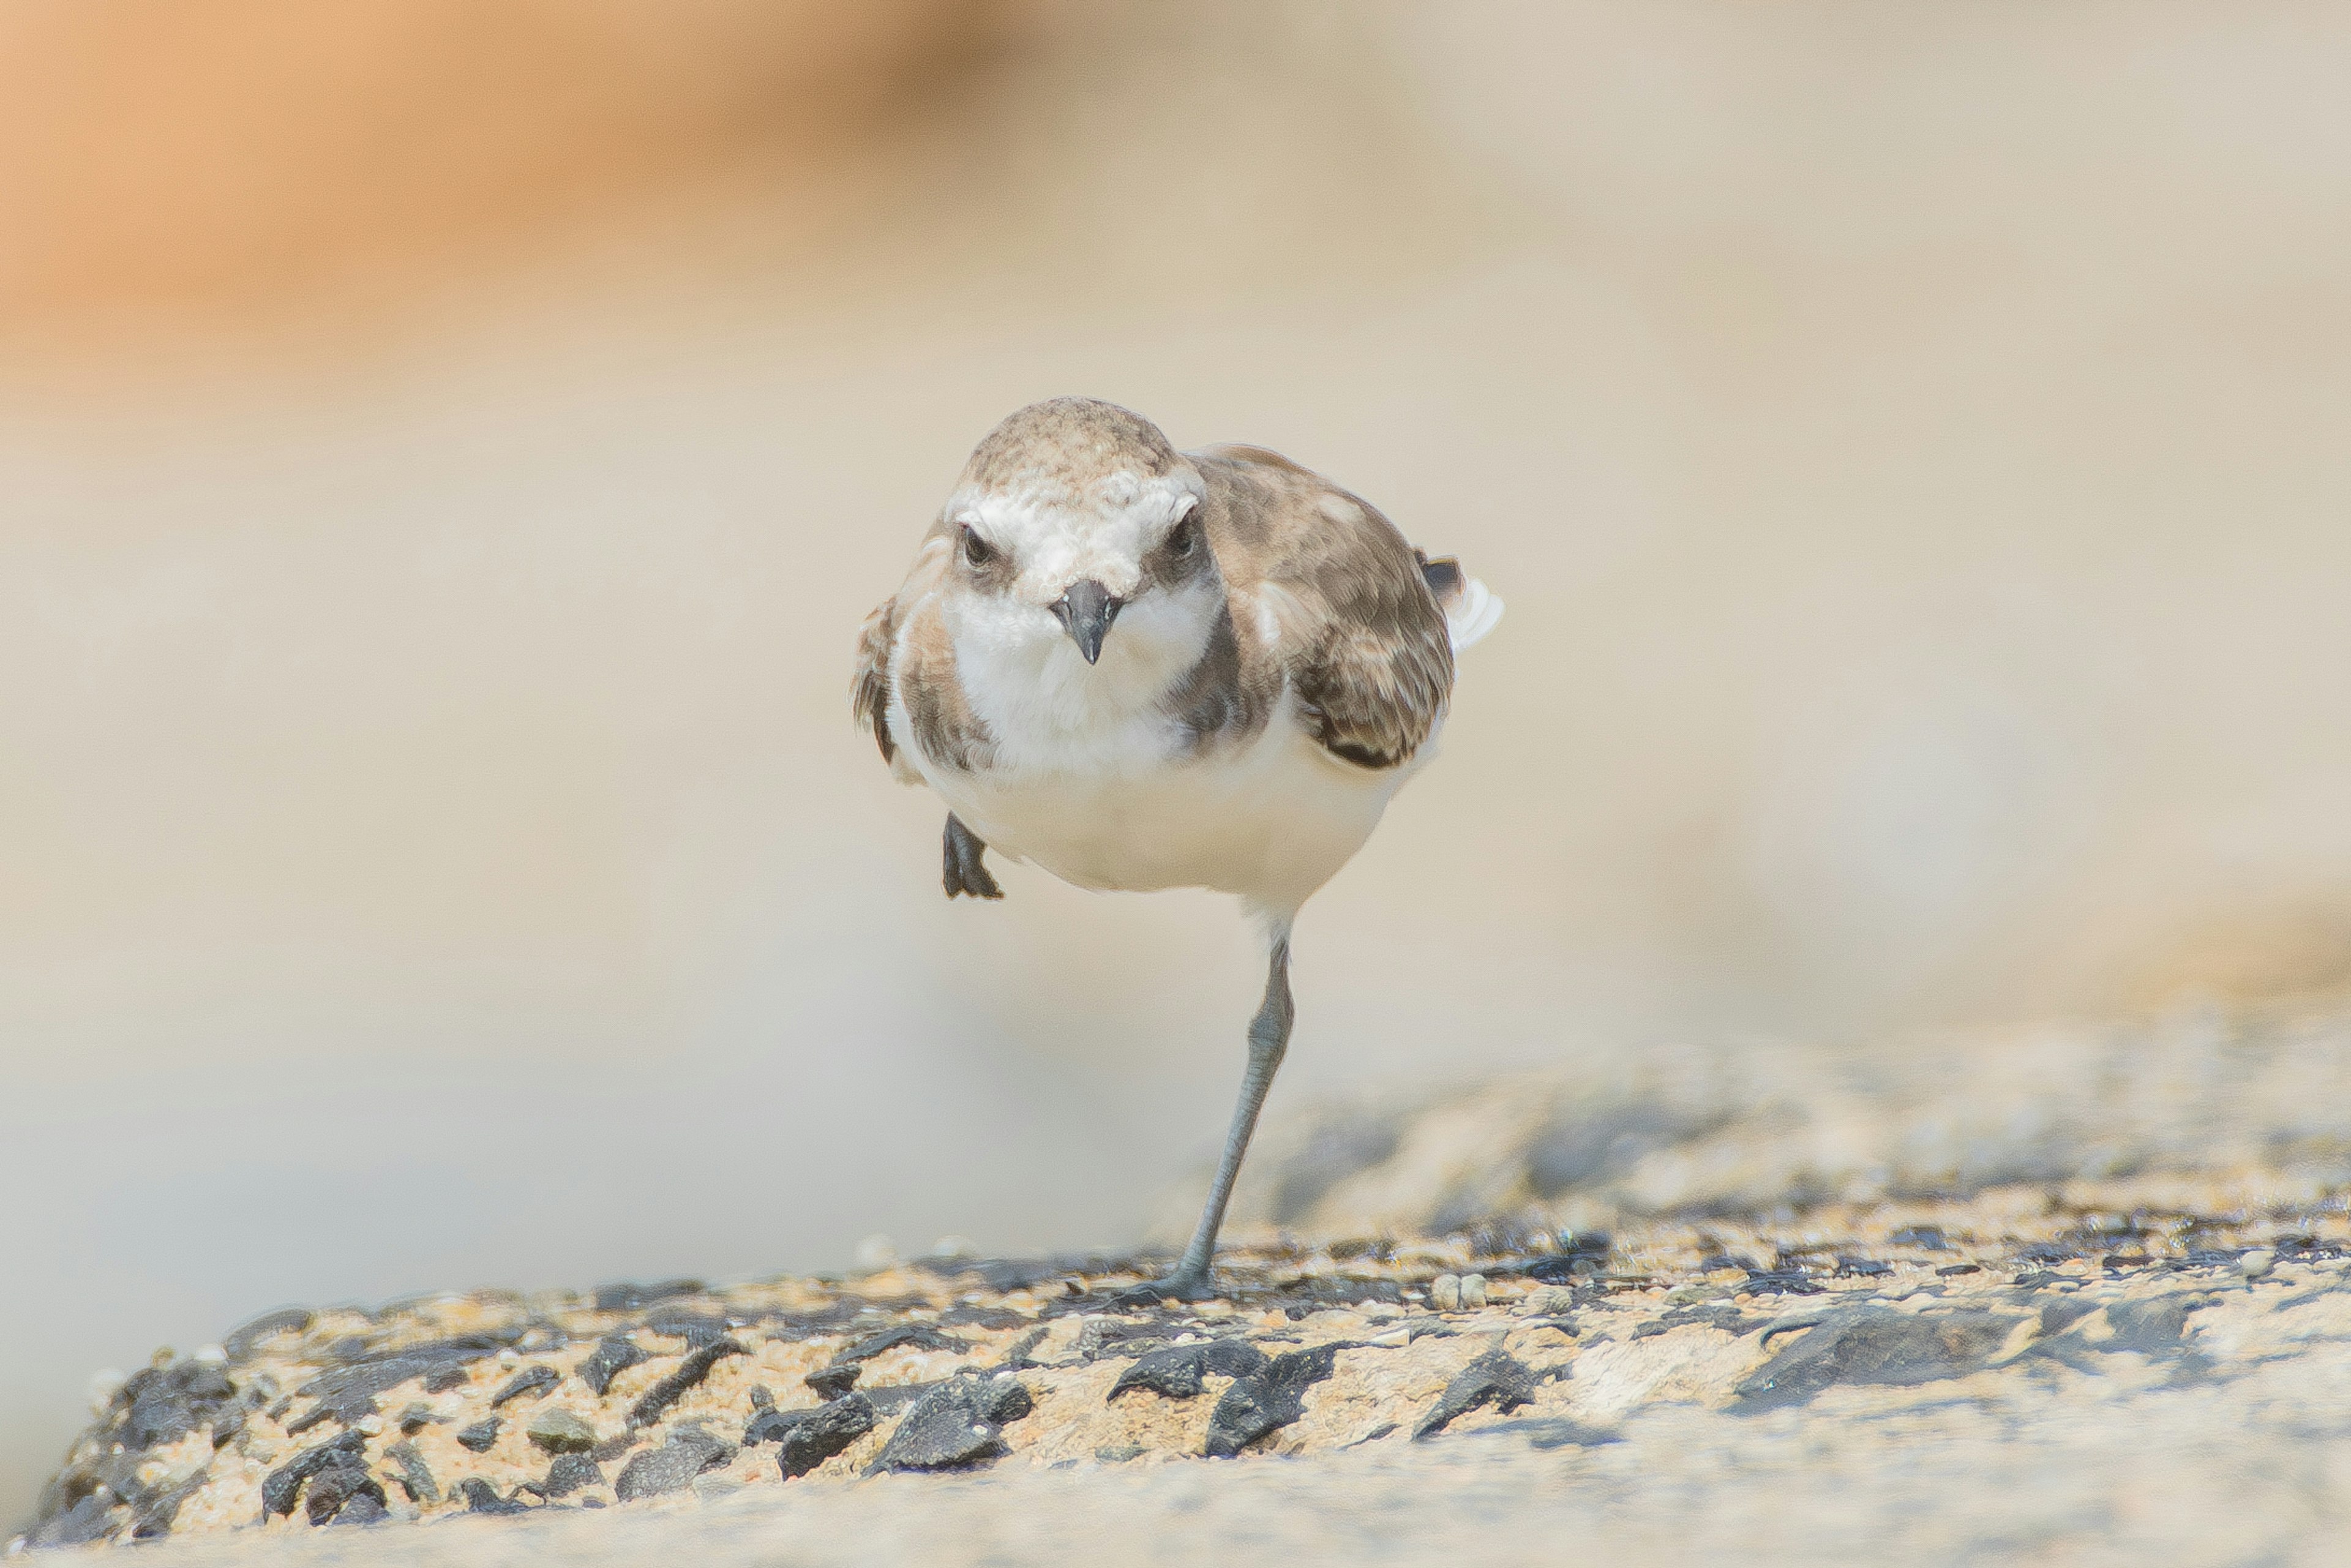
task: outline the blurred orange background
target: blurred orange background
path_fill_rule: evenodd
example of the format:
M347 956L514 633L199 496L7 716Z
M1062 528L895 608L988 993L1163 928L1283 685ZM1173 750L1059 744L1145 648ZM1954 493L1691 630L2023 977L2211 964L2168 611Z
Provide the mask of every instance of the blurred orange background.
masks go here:
M1689 1037L1846 1036L2338 986L2351 977L2351 466L2350 14L2325 5L1463 4L398 4L25 0L0 16L0 1171L15 1289L0 1311L0 1513L17 1514L74 1426L87 1371L276 1304L449 1286L841 1266L861 1235L967 1233L992 1250L1123 1239L1222 1127L1255 977L1231 910L1204 896L1098 900L1016 869L1001 907L946 906L936 893L937 805L893 787L845 715L848 649L978 435L1024 401L1074 391L1130 403L1186 445L1249 439L1328 472L1492 583L1511 614L1466 661L1446 754L1300 926L1300 1033L1275 1103Z

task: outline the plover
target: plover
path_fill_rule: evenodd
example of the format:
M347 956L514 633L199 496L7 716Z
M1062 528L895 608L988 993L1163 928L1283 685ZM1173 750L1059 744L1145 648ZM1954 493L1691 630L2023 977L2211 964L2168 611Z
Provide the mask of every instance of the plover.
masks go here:
M982 440L922 544L905 583L864 622L852 703L899 780L928 786L947 806L943 851L946 895L1002 896L984 858L988 848L1089 889L1138 891L1198 886L1238 895L1262 930L1269 955L1263 1002L1250 1025L1242 1088L1204 1213L1174 1273L1142 1289L1145 1295L1195 1299L1208 1293L1212 1252L1237 1174L1291 1030L1290 936L1300 907L1364 846L1396 791L1429 759L1448 707L1456 652L1493 627L1501 602L1449 559L1427 559L1371 505L1274 452L1240 444L1179 454L1150 421L1105 402L1065 397L1019 409Z

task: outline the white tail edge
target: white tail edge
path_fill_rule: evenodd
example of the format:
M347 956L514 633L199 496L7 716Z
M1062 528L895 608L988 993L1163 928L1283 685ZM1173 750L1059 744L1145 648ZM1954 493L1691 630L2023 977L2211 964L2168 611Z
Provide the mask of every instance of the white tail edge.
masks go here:
M1503 616L1505 603L1476 578L1465 579L1458 593L1444 605L1452 647L1457 653L1474 644L1491 632Z

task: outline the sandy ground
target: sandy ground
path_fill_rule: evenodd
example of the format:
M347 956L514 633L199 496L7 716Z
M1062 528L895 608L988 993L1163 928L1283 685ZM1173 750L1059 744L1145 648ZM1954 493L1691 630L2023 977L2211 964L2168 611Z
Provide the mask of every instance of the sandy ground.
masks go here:
M46 1495L30 1546L164 1535L163 1562L510 1562L1192 1561L1210 1552L1323 1561L1553 1561L1565 1539L1627 1561L1903 1553L1930 1562L2319 1563L2351 1510L2351 1182L2334 1123L2351 1014L2273 1009L1973 1040L1973 1092L1875 1071L1919 1047L1765 1062L1775 1094L1746 1096L1730 1058L1656 1063L1638 1080L1520 1079L1387 1106L1355 1105L1274 1129L1268 1158L1253 1241L1228 1250L1216 1302L1135 1302L1149 1255L893 1260L852 1275L462 1295L272 1314L187 1355L164 1353L111 1397Z

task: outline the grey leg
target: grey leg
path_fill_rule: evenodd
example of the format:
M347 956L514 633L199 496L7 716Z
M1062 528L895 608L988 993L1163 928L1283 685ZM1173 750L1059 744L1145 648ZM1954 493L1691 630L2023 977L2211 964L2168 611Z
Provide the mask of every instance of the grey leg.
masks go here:
M946 819L943 838L943 881L946 895L951 900L961 894L985 899L1001 899L1002 891L983 862L987 845L950 812Z
M1249 1058L1240 1094L1208 1198L1195 1232L1175 1271L1165 1278L1137 1288L1128 1294L1140 1299L1200 1300L1213 1295L1209 1276L1216 1239L1264 1100L1284 1057L1295 1014L1288 980L1289 942L1286 934L1272 945L1263 1002L1248 1030Z

